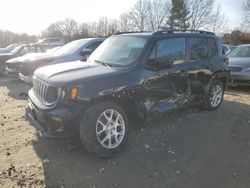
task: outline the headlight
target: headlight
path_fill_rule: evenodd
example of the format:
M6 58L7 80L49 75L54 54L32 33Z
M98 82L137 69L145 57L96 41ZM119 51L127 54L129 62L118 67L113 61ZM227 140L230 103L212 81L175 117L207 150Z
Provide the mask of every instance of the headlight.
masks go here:
M73 87L72 89L71 87L70 94L70 99L75 100L77 98L78 94L78 88L77 87Z
M57 90L57 95L60 96L61 96L62 92L62 90L63 89L59 88Z
M246 67L248 68L244 68L243 67L242 72L250 72L250 67Z

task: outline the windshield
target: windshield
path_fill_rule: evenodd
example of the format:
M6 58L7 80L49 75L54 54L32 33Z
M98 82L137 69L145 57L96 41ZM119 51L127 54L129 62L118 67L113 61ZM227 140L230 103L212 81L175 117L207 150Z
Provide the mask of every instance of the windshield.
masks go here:
M12 44L8 46L4 49L9 50L13 49L18 45L13 44Z
M240 46L242 47L238 47L233 50L228 56L231 57L250 57L250 46Z
M85 40L81 40L73 41L63 46L59 49L55 51L55 54L59 55L64 54L71 54L75 52L89 41L89 39L83 39Z
M111 66L126 66L132 64L139 56L141 52L144 47L147 40L148 39L144 37L132 36L114 36L105 40L91 55L88 60L88 61L93 62L99 62L104 63Z
M19 50L23 48L23 46L19 46L15 48L10 52L10 53L14 54L18 52Z

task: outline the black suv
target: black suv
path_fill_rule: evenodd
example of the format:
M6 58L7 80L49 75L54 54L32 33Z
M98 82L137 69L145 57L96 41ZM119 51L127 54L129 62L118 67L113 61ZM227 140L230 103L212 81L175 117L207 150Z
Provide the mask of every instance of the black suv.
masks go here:
M216 110L221 104L229 73L226 58L222 54L222 45L220 39L211 32L201 31L184 31L168 30L148 33L124 33L111 36L95 50L86 63L76 62L53 65L41 68L36 71L33 82L33 87L29 92L29 114L32 121L43 135L49 137L63 137L79 133L83 146L89 151L102 155L110 154L120 149L127 139L129 128L128 119L133 118L137 120L143 120L151 114L163 113L194 101L200 101L202 107L206 110Z

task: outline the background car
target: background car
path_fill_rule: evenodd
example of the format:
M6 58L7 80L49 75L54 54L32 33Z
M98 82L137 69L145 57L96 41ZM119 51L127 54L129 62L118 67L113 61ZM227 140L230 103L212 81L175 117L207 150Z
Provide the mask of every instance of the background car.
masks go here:
M235 49L228 55L229 61L230 76L229 83L231 85L250 85L250 44L246 45L244 45L240 46Z
M26 54L23 56L11 59L5 62L5 71L4 73L5 75L18 76L19 70L20 67L23 62L37 58L45 55L46 52L46 54L51 54L53 53L61 47L62 46L58 46L47 50L46 51L45 53L44 52L38 53L30 53Z
M20 45L18 44L12 44L4 48L0 48L0 54L12 52L11 51L18 46Z
M36 43L34 44L52 45L50 46L63 46L65 44L63 40L64 39L56 38L44 38L46 39L41 39Z
M32 78L35 70L40 67L55 64L68 62L72 61L81 60L85 61L92 52L106 39L102 38L88 38L86 39L82 39L73 41L65 45L58 49L53 53L49 54L47 53L42 56L39 56L39 57L26 60L21 63L19 71L19 78L23 81L27 83L32 83Z
M11 52L3 54L0 54L0 74L5 75L6 75L6 68L7 66L6 61L7 61L14 58L20 57L26 54L31 53L42 53L53 47L54 46L44 45L31 44L28 44L24 45L20 45L13 49ZM10 66L9 68L11 68Z

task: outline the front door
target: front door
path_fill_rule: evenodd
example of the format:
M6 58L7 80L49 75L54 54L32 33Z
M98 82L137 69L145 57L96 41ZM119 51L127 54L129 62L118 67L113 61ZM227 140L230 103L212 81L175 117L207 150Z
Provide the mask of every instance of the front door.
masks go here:
M143 97L145 101L145 106L148 111L153 112L163 112L177 107L177 106L185 101L185 97L188 95L189 91L188 68L186 61L186 38L179 37L177 38L169 38L161 39L157 41L152 49L148 62L152 60L157 64L154 65L156 69L152 68L147 68L143 74L144 80L144 92ZM149 65L145 67L150 67Z

